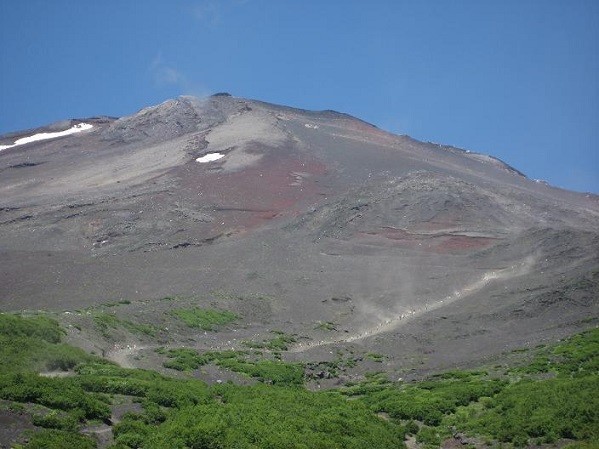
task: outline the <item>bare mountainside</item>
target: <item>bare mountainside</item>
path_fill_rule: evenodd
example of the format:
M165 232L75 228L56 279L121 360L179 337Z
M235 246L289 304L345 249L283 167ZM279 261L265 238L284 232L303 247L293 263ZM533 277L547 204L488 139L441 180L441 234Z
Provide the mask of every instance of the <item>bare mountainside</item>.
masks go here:
M363 354L351 375L376 368L397 374L475 364L520 346L532 346L567 335L595 324L599 286L599 197L567 191L533 181L495 158L387 133L354 117L332 111L306 111L218 94L207 99L180 97L120 119L103 117L61 122L48 127L0 137L0 162L0 308L5 311L42 310L54 314L68 327L70 341L128 366L155 367L160 364L159 346L205 349L237 349L270 341L277 330L287 336L284 359L323 361L343 353ZM176 311L215 310L232 312L236 320L209 330L186 326ZM99 318L107 315L115 318L108 325ZM224 373L203 374L223 379Z

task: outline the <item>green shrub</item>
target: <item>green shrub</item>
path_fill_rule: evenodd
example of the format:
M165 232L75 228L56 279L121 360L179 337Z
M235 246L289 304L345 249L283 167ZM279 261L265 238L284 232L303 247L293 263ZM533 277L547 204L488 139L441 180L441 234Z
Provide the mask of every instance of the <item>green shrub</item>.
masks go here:
M142 447L151 429L151 427L146 423L132 415L128 415L120 422L114 426L113 431L115 442L129 447L135 449Z
M387 358L385 355L376 353L367 353L366 356L366 358L376 362L381 363Z
M94 449L97 447L96 442L89 437L75 433L59 430L43 430L39 432L32 433L27 444L23 445L23 449Z
M490 400L491 404L478 416L469 419L455 420L452 424L477 433L490 435L501 441L516 443L538 438L545 442L553 442L559 438L568 438L582 440L599 439L599 378L552 379L541 381L521 381L506 388Z
M44 316L35 316L26 318L16 315L5 313L0 313L0 335L11 338L22 337L29 337L45 341L49 343L59 343L64 332L59 326L57 322Z
M297 363L288 363L278 360L251 360L246 352L240 351L216 351L199 354L195 351L187 348L180 348L167 351L167 356L171 359L162 364L166 367L183 371L196 369L207 363L213 363L226 369L253 377L265 383L289 385L302 385L304 380L304 365Z
M412 420L411 420L407 422L405 426L405 430L406 434L411 435L417 435L419 432L420 428L416 422Z
M202 448L242 449L259 448L316 448L325 449L332 448L361 449L365 448L390 449L403 447L403 433L399 427L378 418L358 402L346 400L338 394L312 393L303 389L274 387L270 386L240 387L230 385L222 385L211 389L219 401L178 410L173 413L167 421L154 429L142 446L147 449L168 447L172 449L193 447Z
M127 369L105 364L89 364L79 369L80 374L75 381L86 391L102 393L128 395L147 399L148 402L167 407L178 407L202 403L207 400L207 387L203 382L192 380L182 380L165 377L155 372L136 369Z
M242 343L248 347L256 349L266 349L275 352L287 351L289 348L289 344L293 343L297 341L296 337L285 333L280 331L274 331L272 332L277 335L274 338L265 340L261 342L246 341Z
M83 362L92 360L93 358L80 349L60 343L63 332L55 321L43 316L23 317L16 315L0 313L0 373L6 374L28 370L38 371L43 370L68 370Z
M329 321L325 322L319 321L315 324L314 328L315 330L332 331L337 331L337 329L338 325L336 323Z
M110 416L110 409L106 404L97 398L88 394L71 378L47 378L31 373L27 372L0 376L0 398L11 401L25 403L29 402L39 404L51 408L65 411L72 415L87 419L94 419L107 420Z
M430 447L441 447L441 444L444 439L450 436L448 432L436 427L423 426L416 435L416 439L418 443L424 444Z
M388 386L378 391L372 391L361 399L375 411L388 413L392 418L418 420L433 426L438 425L445 414L454 412L458 406L465 405L483 396L490 396L500 391L506 383L496 380L470 380L464 381L440 380L426 382L400 387Z
M210 357L200 355L197 351L186 348L178 348L166 351L168 358L170 359L163 363L163 367L174 369L180 371L188 371L196 369L203 365L207 364L211 361Z
M572 337L552 347L537 348L538 353L528 366L508 370L508 374L518 373L523 379L509 385L491 397L481 398L480 402L461 409L454 415L444 418L443 424L512 444L519 447L530 444L553 443L562 437L599 444L599 353L599 329L593 329ZM539 380L537 374L552 372L557 377Z
M599 327L573 336L557 346L551 351L552 355L555 359L554 364L558 373L563 376L580 377L591 375L599 375Z
M157 330L154 326L147 324L137 323L117 317L116 315L102 312L94 315L93 320L94 324L104 337L109 338L110 336L110 329L114 329L123 328L132 333L137 334L142 334L150 336L156 336Z
M56 322L44 317L26 318L0 313L0 397L15 408L21 403L23 412L34 408L33 422L44 429L32 434L25 448L94 448L94 441L77 433L78 428L90 420L108 421L110 414L108 403L113 395L126 395L143 406L143 412L127 414L114 428L115 442L111 449L164 448L274 449L282 447L294 449L363 448L402 448L405 433L417 433L417 440L424 448L437 447L455 430L513 446L553 443L563 438L578 440L570 449L590 449L599 443L599 377L598 373L599 331L595 329L573 337L553 347L536 348L533 362L523 368L507 370L505 374L512 382L488 378L487 373L455 370L436 375L423 382L391 383L384 373L367 374L365 381L338 391L310 392L303 388L304 365L278 361L270 352L228 351L199 353L186 348L159 351L169 358L164 365L187 371L210 362L264 382L250 388L226 384L209 387L196 379L173 379L151 371L123 368L91 356L60 342L62 332ZM216 314L191 313L196 326L218 326L229 318ZM263 341L261 349L282 350L295 337L276 331L273 339ZM63 378L46 378L31 371L43 367L54 369L75 369L75 376ZM313 367L340 370L345 361L319 362ZM105 314L99 326L124 325L125 321ZM393 420L386 421L376 416L376 412L386 412ZM538 373L552 373L548 379Z
M31 418L34 425L45 428L56 429L70 431L72 432L77 430L78 426L78 422L73 416L64 414L60 414L55 411L50 412L42 415L35 415Z

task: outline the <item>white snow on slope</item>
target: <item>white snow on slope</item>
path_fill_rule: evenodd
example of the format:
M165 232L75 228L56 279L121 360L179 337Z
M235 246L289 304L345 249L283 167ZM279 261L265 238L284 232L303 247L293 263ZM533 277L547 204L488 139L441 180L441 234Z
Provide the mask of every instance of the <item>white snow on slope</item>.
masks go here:
M204 156L200 157L196 159L196 162L203 163L211 162L220 159L225 156L224 154L220 153L216 152L218 153L209 153Z
M69 129L63 131L55 132L41 133L35 134L31 136L21 138L15 141L14 144L8 145L0 145L0 151L6 149L25 144L37 141L50 139L77 133L90 129L94 126L86 123L80 123L75 125Z

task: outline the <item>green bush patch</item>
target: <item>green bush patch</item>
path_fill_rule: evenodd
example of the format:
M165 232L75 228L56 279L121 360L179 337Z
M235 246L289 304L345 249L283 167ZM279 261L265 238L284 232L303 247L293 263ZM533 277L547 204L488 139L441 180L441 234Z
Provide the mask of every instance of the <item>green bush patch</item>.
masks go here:
M35 371L54 370L68 370L73 368L78 364L93 358L78 348L60 343L61 338L64 333L57 322L43 316L36 316L26 318L16 315L0 313L0 374L6 374L18 372L25 370Z
M599 379L595 378L551 379L540 381L524 380L509 386L494 397L486 400L483 408L474 414L460 413L446 420L446 424L452 424L476 434L488 435L502 442L509 442L519 445L527 444L530 439L539 439L539 443L552 443L561 438L598 440L599 436Z
M110 329L123 328L132 333L150 336L156 336L157 330L154 326L147 324L134 323L128 320L121 319L114 314L105 313L101 312L102 313L96 313L93 317L94 324L104 337L109 338L110 336Z
M72 448L83 449L94 449L98 446L95 441L89 437L76 433L60 430L43 430L43 431L32 433L27 444L20 446L15 446L15 449L68 449Z
M6 313L0 313L0 336L12 338L27 337L52 343L59 343L64 332L59 326L57 322L45 316L36 316L24 318L20 316Z
M185 348L166 350L166 354L169 359L164 363L165 367L182 371L194 370L208 363L213 363L221 367L255 378L264 383L283 385L302 385L304 380L304 365L297 363L289 363L278 360L252 359L248 353L243 351L212 351L201 354L194 350Z
M240 387L232 385L222 385L211 390L218 401L186 408L175 411L167 421L157 427L142 426L130 436L142 435L143 447L149 449L169 447L173 449L196 448L229 448L252 449L256 448L323 449L336 448L357 449L370 448L387 449L403 447L403 432L401 428L378 418L360 403L349 401L334 393L312 393L300 388L284 388L268 386ZM119 432L117 442L126 434Z
M193 448L246 449L267 448L315 449L342 448L402 448L405 434L413 434L423 449L440 447L446 439L459 432L482 440L489 446L519 447L529 445L552 444L561 439L573 440L572 449L599 447L599 378L598 374L599 330L593 329L554 345L531 350L532 363L518 368L493 369L493 374L482 371L448 371L419 382L391 382L384 373L368 374L365 381L338 390L313 392L303 388L305 365L280 361L270 351L228 351L199 353L187 348L160 350L168 359L165 365L182 370L191 370L210 363L256 378L263 383L248 387L225 383L210 387L195 378L176 379L151 371L123 368L61 343L62 332L57 323L49 318L0 314L0 397L10 409L28 414L39 429L27 435L27 444L13 447L24 449L95 448L95 441L81 433L83 428L100 421L110 425L111 407L124 399L140 404L135 413L128 413L112 428L115 440L112 449ZM35 370L50 367L73 369L73 375L61 378L41 377ZM341 363L351 363L340 360L312 364L312 371L342 370ZM115 321L104 317L99 320L107 326ZM281 337L284 344L285 334L277 332L273 340Z
M192 308L190 309L177 309L169 312L174 316L180 319L188 326L194 328L199 328L208 331L213 331L219 326L228 324L238 319L238 316L234 313L229 311L213 309Z
M270 331L277 336L271 339L263 340L262 342L246 341L243 342L244 345L250 348L257 349L265 349L274 352L288 351L289 345L297 341L297 337L285 333L280 331Z

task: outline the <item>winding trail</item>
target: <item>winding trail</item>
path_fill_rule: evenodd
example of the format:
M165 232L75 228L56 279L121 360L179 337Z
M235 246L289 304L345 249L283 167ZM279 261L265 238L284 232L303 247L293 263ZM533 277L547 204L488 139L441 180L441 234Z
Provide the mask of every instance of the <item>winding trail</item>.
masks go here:
M427 302L422 306L399 313L357 332L327 339L297 344L287 351L293 353L300 353L318 347L343 343L349 343L392 331L415 318L465 298L479 291L495 280L504 280L520 276L528 273L534 264L534 258L528 257L523 261L504 269L492 270L484 273L480 278L447 296L432 302ZM130 360L140 351L162 347L174 348L189 347L185 344L165 345L147 345L133 343L116 345L113 349L106 351L105 357L124 368L137 368ZM213 350L235 349L231 341L209 348Z
M291 348L289 352L300 353L316 347L342 343L349 343L392 331L411 320L427 313L455 302L481 290L493 280L501 279L504 280L523 275L529 272L534 263L534 259L530 257L517 264L504 269L489 271L485 273L477 280L441 299L433 302L426 302L423 307L413 308L355 333L328 339L305 343L301 343Z

